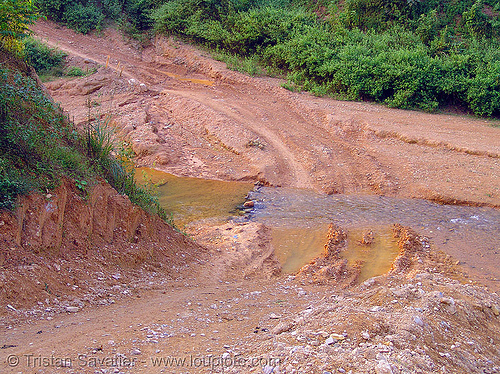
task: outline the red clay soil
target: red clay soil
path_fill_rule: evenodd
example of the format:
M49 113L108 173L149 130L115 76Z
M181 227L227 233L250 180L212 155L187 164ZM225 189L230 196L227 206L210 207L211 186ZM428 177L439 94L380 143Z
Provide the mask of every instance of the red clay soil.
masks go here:
M464 279L454 261L428 244L427 240L405 227L399 230L401 252L390 273L353 286L357 270L328 263L342 243L342 235L332 232L322 268L297 276L280 276L268 229L257 223L230 223L217 227L196 227L198 243L192 242L165 223L132 205L128 199L101 182L84 196L69 180L52 192L23 198L16 213L0 212L0 372L138 373L211 372L251 373L463 373L500 373L500 297ZM231 180L258 180L274 185L311 188L328 193L352 193L424 198L475 205L500 206L499 174L500 130L485 120L393 110L372 104L341 102L283 90L278 79L252 78L228 70L199 51L173 40L158 38L150 48L138 49L124 43L118 33L110 29L101 36L84 36L42 20L34 29L38 36L70 53L69 64L98 71L86 78L64 79L46 84L54 96L82 127L90 117L110 115L119 135L130 142L142 165L153 166L177 174ZM182 366L157 360L186 358ZM347 278L339 286L329 273Z
M131 286L136 282L143 283L154 273L159 273L167 279L174 279L181 275L190 263L201 262L207 251L177 232L158 217L150 215L132 204L126 196L120 195L107 184L103 182L93 187L89 196L85 196L69 181L64 181L60 187L46 195L35 194L21 199L15 214L4 210L0 211L0 297L1 305L12 305L15 309L29 307L46 302L54 308L63 310L69 306L79 307L85 303L96 303L107 304L109 300L132 295ZM8 308L0 308L0 317L13 312ZM104 297L106 301L98 300Z

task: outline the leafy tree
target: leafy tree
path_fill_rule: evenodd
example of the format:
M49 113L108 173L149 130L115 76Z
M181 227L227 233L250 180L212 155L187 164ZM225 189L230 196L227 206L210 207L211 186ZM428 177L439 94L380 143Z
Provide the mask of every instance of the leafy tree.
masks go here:
M72 1L68 0L34 0L36 5L40 10L42 14L55 21L62 21L66 7L72 4Z
M92 4L85 5L77 3L68 8L64 15L64 18L68 25L68 26L81 33L86 34L95 29L100 30L102 27L102 23L105 17L101 10L96 6Z
M20 40L30 33L29 26L37 20L39 16L37 8L33 4L31 0L0 0L0 45L5 48L14 52L21 53L23 49L23 44Z
M151 0L127 0L125 2L124 9L128 15L128 19L135 28L139 30L144 30L151 27L152 21L149 15L151 9L152 9L155 3Z
M465 22L465 26L467 31L472 37L476 39L480 39L486 37L491 37L492 28L487 15L483 13L484 4L482 0L477 0L468 11L463 12L463 18Z

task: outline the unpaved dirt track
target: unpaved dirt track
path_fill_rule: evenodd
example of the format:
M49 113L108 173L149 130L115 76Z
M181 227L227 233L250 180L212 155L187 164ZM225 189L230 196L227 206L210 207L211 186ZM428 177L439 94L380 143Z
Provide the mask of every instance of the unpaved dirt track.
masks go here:
M222 179L259 179L273 185L311 188L329 193L364 194L425 198L445 202L479 205L500 206L500 129L492 121L452 115L438 115L391 109L372 104L335 101L287 91L279 86L280 80L268 78L252 78L230 71L193 48L167 38L157 38L153 46L140 51L125 44L117 32L110 30L102 36L83 36L43 20L33 28L38 37L69 53L104 66L109 56L109 67L90 77L63 83L51 83L47 85L56 100L80 122L85 122L88 111L84 104L86 99L94 97L111 108L117 101L121 111L114 111L118 128L137 144L142 153L142 162L173 173ZM106 90L106 85L134 78L133 84L143 83L145 88L131 93ZM107 80L103 88L91 94L71 90L73 86L101 77ZM144 111L143 120L134 120L133 131L126 126L131 122L124 113L136 114ZM262 148L247 146L253 141Z
M281 88L281 80L270 78L254 78L226 69L224 64L211 59L197 49L172 39L158 37L150 48L132 48L116 30L108 30L101 36L79 34L42 20L33 28L37 36L70 54L70 64L99 67L97 73L85 78L59 80L46 84L53 96L77 123L84 124L89 116L88 102L95 102L97 106L90 111L112 114L119 136L130 141L133 149L139 156L136 160L139 166L151 166L173 174L227 180L259 180L274 186L311 188L324 193L367 194L428 199L444 203L500 207L500 129L499 122L455 115L441 115L392 109L373 104L338 101L327 98L318 98L306 93L294 93ZM497 263L500 248L491 248L485 253L477 253L473 243L465 243L459 248L440 248L463 261L483 281L496 288L500 275L481 275L481 271ZM104 68L109 57L108 69Z
M499 297L462 279L453 261L407 233L401 244L410 254L400 257L400 267L409 266L408 270L374 278L356 287L340 290L342 263L328 264L310 276L335 281L317 284L306 273L295 277L264 278L274 270L268 230L257 223L243 224L231 222L219 227L199 227L198 243L208 248L196 265L188 260L192 253L188 251L176 259L185 265L175 268L175 280L155 271L137 286L123 273L120 278L106 268L98 282L123 284L129 295L115 302L113 294L94 290L107 306L95 307L86 300L72 300L71 295L48 295L31 310L18 312L7 307L8 318L2 320L0 339L0 371L10 373L195 373L199 372L312 374L330 372L363 373L463 373L500 372ZM90 77L52 82L46 85L78 124L84 125L91 106L93 117L109 110L119 135L129 140L141 163L178 174L225 179L259 179L274 185L312 188L319 192L418 197L471 204L500 206L499 176L500 130L482 120L393 110L364 103L347 103L284 91L276 79L251 78L230 71L193 48L171 40L161 39L141 53L123 43L119 34L109 29L103 37L79 35L48 22L39 22L35 28L37 35L71 54L69 63L84 67L111 64ZM214 367L190 365L190 357L206 360L239 357L280 358L268 365ZM187 366L153 364L152 358L187 358ZM54 310L77 302L83 308L74 313L57 314ZM110 243L110 251L122 252ZM72 368L62 367L68 358ZM40 253L41 266L48 270Z

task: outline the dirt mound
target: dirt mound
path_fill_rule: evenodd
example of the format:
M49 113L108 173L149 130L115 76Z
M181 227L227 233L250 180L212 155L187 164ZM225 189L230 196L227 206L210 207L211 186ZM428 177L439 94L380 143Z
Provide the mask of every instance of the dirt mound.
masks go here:
M461 373L465 371L473 373L494 373L500 371L499 340L500 324L498 314L500 299L497 295L488 293L484 289L459 283L429 269L408 277L386 276L370 279L359 286L346 292L337 291L325 293L324 300L310 306L291 318L282 320L274 327L272 340L265 345L268 357L280 358L279 373L307 372L312 373L336 372L345 373ZM265 347L259 346L257 350L262 351Z
M347 260L341 257L341 253L345 248L347 244L347 234L343 229L331 223L328 230L326 245L325 243L324 250L323 255L313 260L308 264L301 268L297 276L302 279L316 284L335 283L336 285L346 287L351 286L355 283L359 273L358 269L348 266Z
M57 189L44 195L35 194L22 198L15 213L0 211L0 265L2 266L0 296L3 305L11 306L0 310L0 315L13 315L12 311L39 306L38 310L29 312L37 316L51 315L72 305L81 308L88 304L105 304L120 297L133 295L134 282L144 282L147 278L160 274L167 279L179 277L193 263L200 263L206 255L206 250L195 244L156 216L152 216L132 204L126 196L120 195L106 183L102 182L92 188L87 194L77 189L72 181L65 180Z
M281 271L281 266L275 255L271 242L270 229L259 223L252 223L231 221L224 225L218 226L203 226L191 229L190 232L196 239L197 243L211 249L212 253L216 252L212 259L212 265L214 269L213 275L222 280L239 279L269 279L280 275Z

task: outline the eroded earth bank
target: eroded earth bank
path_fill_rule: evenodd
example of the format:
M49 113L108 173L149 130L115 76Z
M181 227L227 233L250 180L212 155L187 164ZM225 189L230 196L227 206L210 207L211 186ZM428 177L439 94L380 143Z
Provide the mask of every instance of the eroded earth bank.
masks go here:
M390 228L399 252L386 274L359 282L361 264L352 264L340 255L348 245L348 228L330 225L322 254L295 274L284 274L274 251L271 228L261 222L239 218L220 225L197 224L188 228L194 242L133 206L104 183L95 187L89 199L84 201L69 181L48 196L25 198L15 215L2 213L0 230L2 234L2 296L0 356L3 372L192 373L196 372L263 373L500 373L500 299L498 295L500 221L470 240L446 245L422 230L392 222ZM494 221L500 205L500 133L494 122L455 115L435 115L390 109L373 104L342 102L284 90L276 78L251 78L229 70L200 51L173 39L158 38L147 48L138 48L110 29L101 36L84 36L42 21L34 29L38 37L68 53L71 64L98 71L84 78L59 80L45 84L51 94L82 128L90 117L110 115L118 137L130 143L138 164L178 175L225 180L258 182L262 185L310 190L320 195L373 196L406 199L415 198L488 210ZM370 247L371 235L368 230L362 241ZM482 247L473 241L489 243Z

